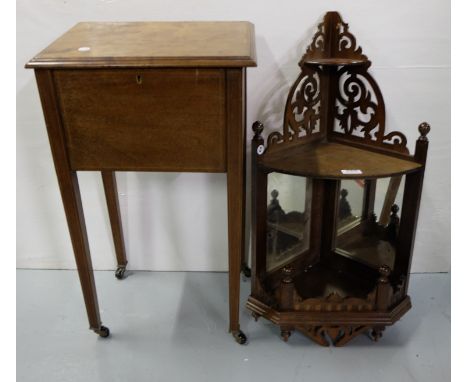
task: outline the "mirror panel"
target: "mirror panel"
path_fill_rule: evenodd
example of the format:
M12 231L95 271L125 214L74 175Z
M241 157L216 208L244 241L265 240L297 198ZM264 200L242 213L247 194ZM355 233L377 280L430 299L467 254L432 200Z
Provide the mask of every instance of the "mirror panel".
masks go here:
M376 269L385 264L393 269L395 258L395 240L399 225L398 208L394 208L392 213L392 207L395 203L400 208L403 196L404 180L401 176L367 181L362 179L354 180L343 180L341 183L337 214L338 218L335 246L335 252Z
M310 233L310 211L312 192L312 181L306 178L278 173L270 173L268 176L268 185L267 189L269 202L267 210L267 248L266 267L267 273L285 265L295 259L309 249Z
M362 218L362 213L364 197L364 180L342 180L341 183L339 200L338 205L338 231L348 230L351 227L359 224Z

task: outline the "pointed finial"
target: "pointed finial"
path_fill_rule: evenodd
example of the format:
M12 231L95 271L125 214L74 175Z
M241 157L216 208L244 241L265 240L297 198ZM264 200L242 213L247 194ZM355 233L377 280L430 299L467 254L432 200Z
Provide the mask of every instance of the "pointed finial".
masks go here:
M421 135L420 134L419 140L425 141L429 140L427 138L427 134L429 133L431 128L429 124L426 122L424 122L419 125L418 129Z

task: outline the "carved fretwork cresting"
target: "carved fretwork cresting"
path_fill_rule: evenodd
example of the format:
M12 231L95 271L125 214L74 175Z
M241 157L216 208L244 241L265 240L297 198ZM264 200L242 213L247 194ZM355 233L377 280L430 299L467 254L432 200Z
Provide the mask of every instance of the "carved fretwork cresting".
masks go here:
M362 53L362 48L357 45L355 36L349 32L348 24L343 22L338 15L340 21L338 22L336 27L338 31L337 38L336 37L337 42L335 46L335 50L337 47L337 51L333 52L336 57L345 57L349 58L351 57L356 59L367 60L367 56Z
M385 107L382 95L378 86L374 79L368 72L366 67L347 67L345 66L340 68L337 73L338 79L338 88L336 95L335 117L338 123L334 130L345 135L357 138L366 144L376 145L404 153L408 153L406 136L399 132L391 132L385 135Z
M324 21L318 25L318 29L300 62L301 66L309 60L320 58L347 58L362 61L367 61L367 57L362 52L362 48L358 46L354 35L349 32L348 24L343 22L339 14L335 12L329 12L325 17Z
M325 43L326 39L325 28L325 22L321 22L317 27L318 31L316 32L310 45L307 47L306 52L303 58L307 56L319 56L321 57L325 51Z

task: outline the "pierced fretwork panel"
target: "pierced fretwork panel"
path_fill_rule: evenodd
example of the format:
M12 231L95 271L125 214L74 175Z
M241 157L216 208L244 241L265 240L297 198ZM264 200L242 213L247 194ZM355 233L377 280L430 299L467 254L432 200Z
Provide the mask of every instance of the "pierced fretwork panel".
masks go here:
M343 66L337 72L338 80L335 107L335 113L334 132L360 139L364 143L375 145L401 152L408 153L406 145L407 141L405 136L399 132L392 132L385 135L385 107L382 95L378 86L374 79L368 72L366 67L349 67Z
M285 130L287 127L290 136L294 138L315 133L320 130L320 79L317 71L310 71L310 73L301 73L293 87L288 98L285 113Z
M318 25L317 30L310 45L307 47L306 52L303 57L302 61L306 60L309 57L321 57L325 55L325 45L326 39L325 24L325 20Z
M320 69L308 69L302 71L291 88L286 103L284 115L283 133L275 132L268 137L268 147L286 141L293 141L299 138L308 137L320 132L321 108Z
M362 49L359 45L358 47L355 36L349 32L349 28L347 23L344 23L338 15L339 21L337 24L337 36L336 38L337 42L334 48L338 51L333 52L335 56L340 57L351 57L356 58L367 59L367 57L362 54Z

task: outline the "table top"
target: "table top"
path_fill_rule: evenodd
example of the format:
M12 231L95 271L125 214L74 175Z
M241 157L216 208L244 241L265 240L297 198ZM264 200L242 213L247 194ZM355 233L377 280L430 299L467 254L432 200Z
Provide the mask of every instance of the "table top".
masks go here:
M77 24L32 59L26 64L26 68L91 68L114 67L239 67L256 66L254 25L246 21L226 22L219 22L82 22Z

